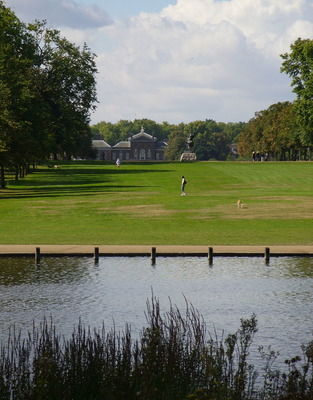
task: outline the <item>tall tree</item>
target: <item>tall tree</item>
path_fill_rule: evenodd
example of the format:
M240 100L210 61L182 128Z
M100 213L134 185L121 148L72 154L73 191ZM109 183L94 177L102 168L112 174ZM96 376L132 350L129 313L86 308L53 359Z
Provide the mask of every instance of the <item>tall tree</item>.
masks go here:
M169 139L167 147L166 146L165 153L166 159L171 160L179 160L182 153L186 150L187 146L187 136L184 132L184 126L185 125L181 124L177 127L177 129L172 131L170 134L168 139Z
M195 134L194 145L194 151L196 154L198 160L208 160L212 159L221 160L225 160L230 151L229 145L231 141L223 131L221 125L218 124L213 120L210 119L205 121L197 121L186 125L186 130L189 136L190 132L191 133Z
M299 121L303 128L301 139L304 146L313 146L313 39L304 39L298 38L291 46L291 52L280 55L284 61L282 62L281 72L284 72L292 78L291 85L297 96L296 103L296 109Z
M96 86L95 75L97 71L95 61L95 56L85 44L82 49L76 46L60 36L60 31L47 29L45 22L37 23L29 26L36 38L37 48L35 69L39 93L45 106L45 113L49 119L54 153L66 153L68 157L72 155L80 155L87 144L91 145L91 132L89 127L90 113L95 107L96 100Z
M33 144L30 133L30 124L27 117L33 97L32 86L32 68L35 45L33 37L10 9L5 7L2 1L0 1L0 108L0 147L1 155L0 159L1 167L1 187L5 187L4 176L4 166L12 164L16 166L27 163L26 149L27 147L29 155L32 151L29 140ZM33 149L38 148L34 145Z
M84 155L89 153L91 146L90 113L95 108L96 100L96 86L95 75L97 71L95 63L95 56L85 44L81 49L60 36L57 30L48 29L45 22L36 22L27 26L18 19L12 10L4 6L4 2L0 0L0 150L1 186L4 187L4 167L13 165L17 168L44 158L51 153L71 155Z
M300 134L301 130L297 121L294 104L289 102L282 102L271 105L268 109L255 113L255 117L250 120L244 127L238 138L238 149L241 156L250 156L253 151L266 154L267 153L272 159L289 160L298 158L302 147L300 139Z

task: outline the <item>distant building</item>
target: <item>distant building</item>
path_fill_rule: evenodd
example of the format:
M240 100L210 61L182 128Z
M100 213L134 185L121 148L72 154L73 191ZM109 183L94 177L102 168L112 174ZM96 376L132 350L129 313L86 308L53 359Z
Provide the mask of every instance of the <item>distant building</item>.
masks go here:
M96 139L92 141L92 147L96 150L97 154L97 158L98 160L109 161L111 160L111 146L108 144L102 139Z
M234 159L238 158L239 154L238 153L238 147L236 143L234 143L230 145L230 149L231 155Z
M113 146L111 146L101 139L96 139L92 141L93 148L97 150L97 160L116 161L118 157L122 161L160 161L165 160L164 151L167 145L164 141L158 141L157 138L147 133L145 133L142 127L140 132L130 137L125 141L119 142Z

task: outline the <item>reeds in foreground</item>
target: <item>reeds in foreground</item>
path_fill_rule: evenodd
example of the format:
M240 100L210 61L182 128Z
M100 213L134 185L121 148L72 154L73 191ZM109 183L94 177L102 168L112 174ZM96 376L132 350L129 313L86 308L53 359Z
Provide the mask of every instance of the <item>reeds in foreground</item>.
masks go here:
M242 319L240 327L236 333L219 338L208 333L202 316L188 301L183 315L177 307L171 305L168 312L161 314L159 301L153 297L147 304L147 325L136 339L131 338L131 327L127 325L122 333L111 330L92 331L80 322L70 338L66 339L57 334L52 320L44 320L38 328L34 327L25 339L13 329L7 342L0 347L0 400L29 400L33 399L56 400L130 400L134 399L147 400L241 400L246 399L313 400L313 341L303 348L303 361L299 356L287 361L288 368L286 373L271 369L276 356L270 349L266 352L260 349L264 362L264 374L256 386L258 371L248 361L249 350L257 329L257 320L255 314L249 319Z

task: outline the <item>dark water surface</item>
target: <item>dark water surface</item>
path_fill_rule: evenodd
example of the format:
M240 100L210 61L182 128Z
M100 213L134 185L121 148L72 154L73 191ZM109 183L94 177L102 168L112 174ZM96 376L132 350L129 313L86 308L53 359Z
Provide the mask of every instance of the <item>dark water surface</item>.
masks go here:
M301 354L301 345L313 339L313 258L272 258L270 265L266 266L261 258L214 258L214 267L209 267L206 258L191 257L181 258L167 258L159 257L155 266L151 266L149 258L136 257L132 258L101 258L98 266L89 258L64 258L43 258L38 267L30 258L0 258L0 340L5 341L13 325L24 332L32 329L33 321L38 324L46 317L52 317L59 333L70 335L80 319L84 325L101 329L103 323L108 331L112 327L114 322L117 330L123 330L126 322L130 324L135 336L146 323L145 317L146 301L151 298L152 291L160 301L161 307L166 312L169 308L169 300L181 309L185 309L185 297L203 315L209 332L214 333L214 328L218 332L233 333L240 327L240 318L249 318L253 312L257 315L259 330L255 339L255 347L271 345L273 349L280 352L282 362L285 358Z

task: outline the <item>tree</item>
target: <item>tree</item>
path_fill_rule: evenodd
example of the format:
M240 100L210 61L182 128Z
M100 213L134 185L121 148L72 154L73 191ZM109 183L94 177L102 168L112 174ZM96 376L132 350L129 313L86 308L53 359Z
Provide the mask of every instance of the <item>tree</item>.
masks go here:
M90 112L95 109L96 97L96 88L95 75L97 71L94 60L95 56L85 44L81 49L60 36L57 30L47 29L45 22L36 22L27 26L20 21L10 9L5 7L2 1L0 0L0 151L1 187L4 187L4 168L13 165L17 170L46 157L52 153L70 156L88 154L91 148Z
M164 132L162 128L164 127L160 124L159 124L152 120L146 118L144 119L138 119L134 120L133 125L133 129L132 133L135 134L140 132L142 126L144 130L144 131L153 136L161 140L167 137L167 132Z
M282 62L281 72L284 72L292 78L291 86L293 87L293 92L295 92L297 96L295 104L298 119L303 129L301 136L301 141L304 146L313 146L313 40L309 39L304 39L298 38L291 46L291 52L280 55L284 61Z
M95 63L95 56L85 44L82 49L76 46L60 36L60 31L47 29L45 22L38 22L29 26L36 39L37 46L36 53L36 62L34 67L38 93L45 107L45 113L50 123L50 135L53 139L51 143L54 154L66 154L69 158L73 155L81 155L84 150L89 151L91 146L91 131L89 127L90 117L90 112L95 109L96 97L96 86L95 75L97 71Z
M181 155L186 149L186 142L187 138L185 134L184 133L183 129L177 129L170 134L168 144L165 150L165 153L166 159L171 160L179 160Z
M246 124L246 122L239 122L235 123L231 122L226 123L222 122L219 122L218 125L219 129L225 134L227 138L230 143L235 143L237 140L237 138L240 133L243 129Z
M268 109L255 113L255 117L250 120L244 127L238 138L238 149L241 156L250 156L253 150L260 153L267 153L271 158L283 160L299 159L301 148L303 147L300 140L301 129L297 121L294 103L286 102L281 102L271 105Z
M4 174L4 170L5 166L13 164L16 168L20 165L27 163L27 155L25 149L27 148L28 154L33 154L38 147L36 146L30 147L34 144L30 134L30 124L27 117L29 112L32 108L30 105L34 96L32 90L32 68L35 45L33 37L10 9L4 7L3 2L0 2L0 114L0 149L1 187L5 187Z
M232 142L227 137L227 135L223 132L221 127L215 121L210 119L205 121L197 121L186 125L186 130L188 134L193 133L195 134L194 145L194 151L196 154L198 160L208 160L212 159L221 160L225 160L230 151L229 144Z

